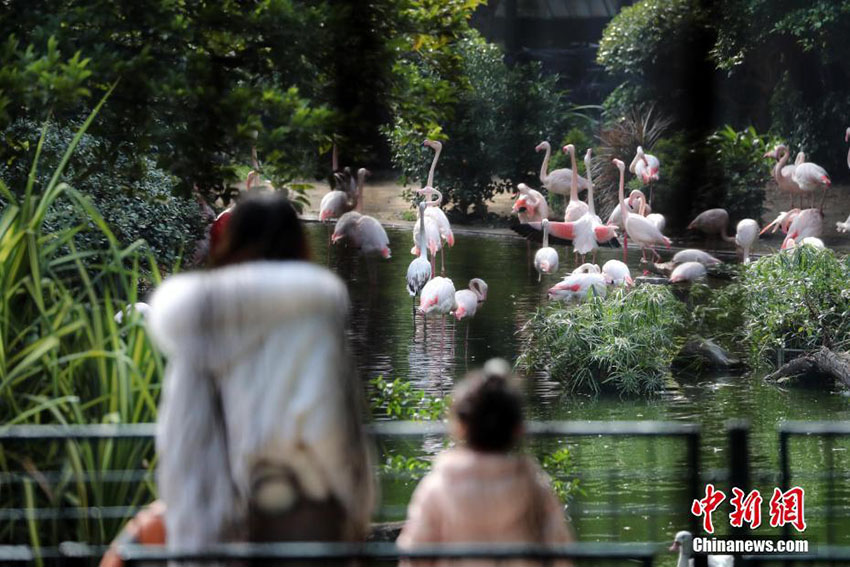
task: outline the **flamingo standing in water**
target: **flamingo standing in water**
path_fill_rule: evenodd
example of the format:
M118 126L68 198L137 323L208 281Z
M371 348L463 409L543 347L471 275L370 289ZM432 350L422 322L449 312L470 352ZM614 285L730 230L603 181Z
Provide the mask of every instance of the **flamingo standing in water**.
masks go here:
M589 272L585 273L571 274L566 277L560 282L548 290L548 298L555 300L562 300L583 299L591 293L603 298L606 294L606 276L598 272Z
M557 251L548 245L549 230L550 221L544 218L542 221L543 235L543 246L536 253L534 259L534 266L538 273L538 282L540 282L543 274L550 274L557 271L559 264L559 259Z
M325 221L333 219L337 219L347 212L354 210L362 210L362 195L366 177L371 173L365 168L360 168L357 174L356 183L352 191L334 190L329 192L324 195L321 201L320 206L319 221Z
M571 180L572 170L568 168L561 168L548 173L548 166L551 155L551 146L548 141L543 141L535 147L535 151L539 152L545 149L545 156L541 168L539 176L542 186L551 192L562 195L566 195L570 194L571 188ZM587 181L583 178L579 177L578 183L581 190L587 188Z
M517 197L512 208L512 212L516 213L521 223L538 222L549 217L549 212L548 205L545 198L542 194L523 183L517 184Z
M419 310L426 318L438 316L442 319L441 336L441 343L445 330L445 317L451 313L456 307L455 296L455 288L451 279L439 276L437 276L428 281L420 293L420 305Z
M678 252L673 256L672 261L673 264L680 264L688 262L699 262L706 266L718 265L722 263L719 259L704 251L697 249L685 249Z
M721 208L715 208L703 211L692 220L687 227L688 230L697 230L709 236L718 237L724 241L729 242L734 242L734 237L728 235L729 215L725 209Z
M648 213L649 207L644 194L639 191L632 191L626 204L633 210L636 210L639 215L644 216L657 227L659 231L663 231L666 226L666 218L662 215L658 213Z
M386 259L391 259L391 254L388 237L382 225L373 217L361 214L355 211L351 211L341 216L337 222L332 237L332 242L335 244L341 240L346 238L365 255L377 254Z
M735 239L736 245L742 249L743 259L743 264L747 264L751 261L749 257L750 249L758 238L760 232L758 223L753 219L742 219L737 225Z
M619 201L626 231L629 238L638 243L642 250L642 259L647 260L645 255L647 247L656 258L660 260L660 255L654 250L653 246L662 244L669 248L671 243L651 221L640 215L628 211L625 201L624 195L625 173L625 163L618 159L612 161L618 169L620 174L619 191ZM627 250L624 250L624 257L627 258Z
M653 193L652 182L657 181L660 177L660 162L656 156L644 153L642 146L638 146L635 157L629 167L630 172L636 175L644 185L648 185L650 189L649 202L651 205Z
M602 273L605 277L606 283L616 286L627 285L625 286L630 286L634 285L628 266L624 263L615 259L613 259L606 262L602 267Z
M475 316L478 305L487 299L488 285L481 278L475 278L469 281L468 289L459 290L455 294L455 304L454 315L458 321L464 318L470 318Z
M624 242L624 260L628 243L628 236L626 232L621 207L617 203L609 216L607 224L612 225L622 231ZM645 203L645 197L641 190L635 189L630 192L629 197L626 202L626 210L629 212L640 212L632 203L638 199L638 195L643 196L643 201L637 201ZM651 206L646 204L644 212L647 213L651 212Z
M418 194L424 196L427 207L425 213L428 218L436 225L440 239L451 247L455 241L450 224L445 214L439 207L442 201L442 193L430 186L427 186L417 191ZM439 248L441 259L441 273L445 275L445 270L444 253L445 247L441 244Z
M442 249L442 241L437 223L430 217L426 214L423 219L423 222L418 222L414 225L413 236L414 245L410 253L417 256L421 254L421 245L423 242L431 256L432 275L435 274L435 264L437 252Z
M420 255L411 262L408 268L406 277L408 292L413 299L415 309L415 298L421 291L432 276L432 266L427 257L427 244L424 240L425 231L424 228L426 204L420 201L419 206L419 216L418 221L420 228L418 246L420 250Z
M617 227L612 223L602 223L601 219L596 213L594 199L594 187L592 179L592 149L589 148L586 152L584 159L588 184L588 195L587 197L588 211L593 227L593 233L596 243L600 244L617 237ZM598 247L594 245L592 261L596 262Z

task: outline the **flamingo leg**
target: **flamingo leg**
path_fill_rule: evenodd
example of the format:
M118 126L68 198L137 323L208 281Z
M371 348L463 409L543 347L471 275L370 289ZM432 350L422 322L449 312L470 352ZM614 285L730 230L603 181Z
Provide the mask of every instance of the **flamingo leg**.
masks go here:
M651 182L649 184L649 203L650 207L652 206L653 196L653 186Z
M824 187L823 194L820 206L820 210L823 211L824 203L825 205L826 193L826 187Z
M431 277L434 278L436 274L435 269L435 256L432 255L431 260Z
M623 262L627 263L628 240L628 238L626 234L624 234L624 241Z
M441 275L445 276L445 272L444 253L444 248L442 245L440 249L441 263Z

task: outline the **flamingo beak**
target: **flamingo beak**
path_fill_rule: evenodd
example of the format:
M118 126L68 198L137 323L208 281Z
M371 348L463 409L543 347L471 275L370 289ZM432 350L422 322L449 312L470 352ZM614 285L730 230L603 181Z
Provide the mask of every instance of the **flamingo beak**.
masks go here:
M776 159L776 154L775 150L773 150L766 152L763 156L763 158L769 158Z
M775 232L777 224L777 223L778 222L774 221L767 225L760 231L759 236L760 236L767 232L769 229L773 228L773 232Z
M455 311L455 316L458 321L462 319L464 314L465 314L465 310L462 306Z
M382 249L381 253L382 257L386 259L390 259L391 257L391 253L390 248L386 247Z
M680 546L679 542L676 541L675 540L669 549L669 551L674 552L678 552L680 548Z
M344 237L343 236L335 233L335 234L332 235L332 243L335 244L340 240Z

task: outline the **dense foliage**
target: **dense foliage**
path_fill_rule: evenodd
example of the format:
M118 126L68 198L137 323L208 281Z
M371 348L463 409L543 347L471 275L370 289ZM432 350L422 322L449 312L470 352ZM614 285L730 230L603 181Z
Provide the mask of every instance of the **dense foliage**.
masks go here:
M784 348L808 351L824 346L838 350L847 350L850 346L850 297L846 283L850 274L850 265L847 258L839 259L831 250L820 250L810 246L802 246L791 251L767 256L746 267L741 279L741 289L744 295L743 326L740 332L753 366L759 367L774 362L777 349Z
M0 179L0 195L5 203L0 220L0 424L51 423L133 423L154 421L163 366L161 357L148 338L138 313L126 308L138 300L138 288L159 283L158 265L150 255L141 254L138 242L124 248L89 200L61 180L63 169L83 134L82 129L68 146L48 180L39 174L41 142L37 148L29 177L22 187L10 188ZM41 478L41 470L62 470L61 482L14 481L12 488L0 492L3 508L36 508L86 505L96 507L141 505L151 500L152 474L141 480L90 485L84 480L113 469L144 469L151 466L152 448L147 442L128 445L106 443L98 450L69 443L66 451L57 451L54 444L4 446L2 464L3 472L26 470L35 478ZM16 522L3 526L6 541L28 540L35 547L48 536L52 543L71 538L106 544L120 526L120 518L93 517L74 523L72 531L66 526ZM66 227L47 228L48 215L67 204L88 219ZM98 230L105 245L96 256L75 246L75 237L81 230ZM114 319L118 311L125 311L120 324ZM142 281L142 270L150 280Z
M173 194L176 181L171 175L157 167L149 157L133 155L133 146L125 145L113 155L111 146L104 139L83 133L59 180L67 183L88 198L107 222L111 232L119 244L126 246L143 239L156 259L164 266L171 267L183 256L191 256L195 241L203 236L202 216L198 204L192 199ZM49 233L80 226L86 226L74 236L74 243L78 249L90 252L109 249L108 237L89 217L87 212L79 209L73 202L66 199L53 202L45 215L43 230ZM0 178L4 179L19 199L22 195L42 130L41 126L31 121L18 120L9 127L6 134L19 145L18 157L0 165ZM42 142L35 182L35 190L46 186L74 137L76 130L51 124L47 129Z
M740 129L752 125L788 140L795 151L800 148L834 175L846 175L841 152L834 151L844 127L836 122L850 103L850 64L844 54L850 46L850 7L846 2L787 0L721 0L713 3L696 0L641 0L623 10L607 25L598 53L598 61L622 82L605 103L610 117L615 117L634 105L650 101L661 103L675 118L678 126L700 136L727 122Z
M577 306L552 305L538 311L526 325L523 352L517 364L524 369L546 369L554 379L562 381L568 390L574 392L615 392L625 395L650 394L660 391L664 386L671 362L676 353L685 318L685 307L666 286L645 285L630 291L622 289L614 290L605 298L594 297Z

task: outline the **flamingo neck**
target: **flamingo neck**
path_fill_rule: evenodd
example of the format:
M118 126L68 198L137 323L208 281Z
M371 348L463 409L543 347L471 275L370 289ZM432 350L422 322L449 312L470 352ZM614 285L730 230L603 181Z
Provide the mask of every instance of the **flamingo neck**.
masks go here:
M544 159L541 166L540 175L540 181L545 185L548 178L548 166L550 158L551 152L551 146L547 143L545 148L545 152Z
M549 233L549 227L547 222L543 226L543 248L548 248L549 244L548 245Z
M332 172L337 172L338 170L338 149L336 144L334 143L332 147Z
M420 250L420 258L427 260L427 248L426 246L427 242L424 225L424 221L425 217L424 212L424 207L421 207L419 213L419 236L417 244Z
M624 169L620 169L619 190L619 198L621 213L622 221L624 224L628 216L629 212L626 206L624 195L624 184L625 174Z
M438 147L435 152L429 172L426 185L433 186L433 179L435 171L436 165L438 161L442 148L443 147Z
M589 161L586 164L586 172L588 184L588 210L591 215L595 215L595 208L593 194L593 190L594 188L592 178L591 169L591 165Z
M575 156L575 150L573 149L570 153L572 170L571 175L570 201L578 201L578 177L576 161Z

